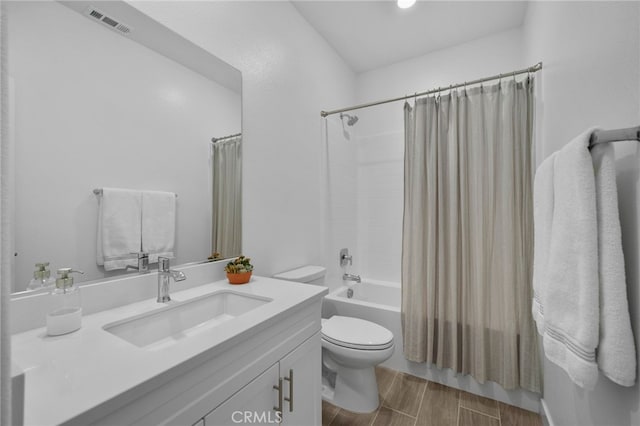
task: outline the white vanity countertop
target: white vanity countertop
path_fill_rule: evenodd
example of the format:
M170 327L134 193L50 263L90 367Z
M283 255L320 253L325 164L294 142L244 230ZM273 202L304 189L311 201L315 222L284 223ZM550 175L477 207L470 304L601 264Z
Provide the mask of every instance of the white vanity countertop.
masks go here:
M140 348L104 330L103 326L119 320L143 313L167 308L154 300L147 300L82 317L82 328L70 334L54 337L46 336L46 328L40 328L12 335L12 359L25 373L24 425L53 425L63 423L130 390L207 351L220 351L237 343L237 337L244 335L249 336L255 326L304 304L319 299L327 293L327 287L308 285L254 276L248 285L231 285L225 280L180 291L174 291L180 286L172 284L172 301L182 301L217 291L226 290L269 298L274 300L218 326L206 329L173 345L158 349Z

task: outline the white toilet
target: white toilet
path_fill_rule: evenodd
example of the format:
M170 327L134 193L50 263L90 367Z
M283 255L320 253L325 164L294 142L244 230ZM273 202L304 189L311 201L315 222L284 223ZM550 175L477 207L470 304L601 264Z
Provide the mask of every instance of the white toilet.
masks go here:
M394 341L392 332L378 324L358 318L334 316L328 319L322 319L322 328L323 398L333 404L350 411L364 413L373 411L379 406L378 391L374 367L392 356L394 349ZM325 268L318 266L307 266L275 275L274 278L311 284L324 285Z

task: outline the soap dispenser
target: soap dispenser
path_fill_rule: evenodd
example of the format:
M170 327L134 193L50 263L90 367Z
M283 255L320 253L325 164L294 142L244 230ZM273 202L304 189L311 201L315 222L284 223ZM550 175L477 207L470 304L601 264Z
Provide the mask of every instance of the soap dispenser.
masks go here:
M55 283L55 279L51 277L51 273L49 269L49 262L45 262L41 263L36 263L35 266L36 269L33 274L33 278L29 283L26 290L32 291L44 288L48 288L52 287Z
M78 286L74 284L74 278L68 275L72 273L84 273L81 271L68 268L62 268L57 270L58 277L55 281L55 286L51 289L49 312L46 317L47 335L54 336L70 333L77 330L81 327L81 322L82 310L80 300L80 290Z

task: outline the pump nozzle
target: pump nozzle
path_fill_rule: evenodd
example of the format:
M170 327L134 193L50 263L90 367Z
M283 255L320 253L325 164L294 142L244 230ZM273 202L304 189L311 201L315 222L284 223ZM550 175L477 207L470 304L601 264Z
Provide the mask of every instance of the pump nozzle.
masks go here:
M61 268L56 271L59 276L56 280L56 288L64 288L72 286L74 282L74 278L68 275L72 273L77 273L84 274L84 272L80 270L74 270L71 268Z

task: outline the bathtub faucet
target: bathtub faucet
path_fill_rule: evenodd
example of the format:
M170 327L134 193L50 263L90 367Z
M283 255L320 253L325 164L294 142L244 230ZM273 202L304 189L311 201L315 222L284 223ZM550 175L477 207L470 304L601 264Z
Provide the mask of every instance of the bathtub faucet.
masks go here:
M344 274L343 275L343 280L346 281L356 281L354 282L359 283L361 282L361 278L359 275L355 275L346 273Z

